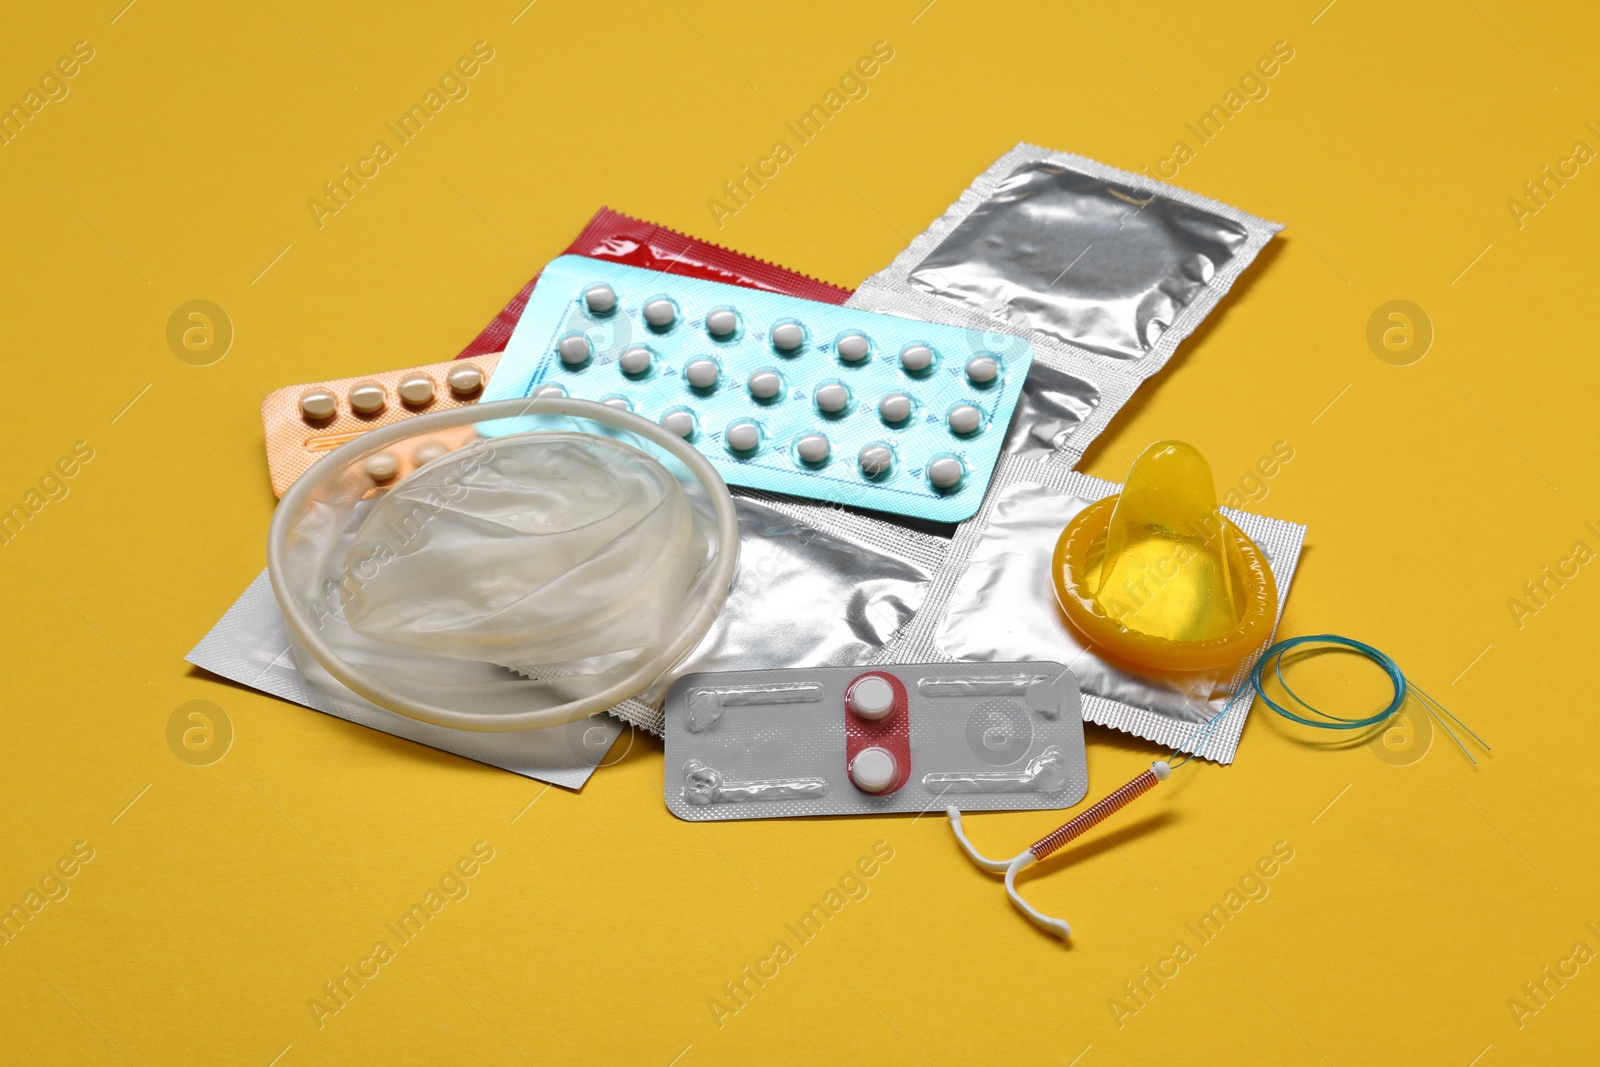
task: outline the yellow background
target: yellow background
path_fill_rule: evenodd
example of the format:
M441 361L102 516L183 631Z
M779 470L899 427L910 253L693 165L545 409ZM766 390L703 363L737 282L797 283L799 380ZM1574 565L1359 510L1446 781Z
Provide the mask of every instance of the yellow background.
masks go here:
M1519 625L1507 603L1582 541L1600 550L1593 319L1600 174L1591 162L1519 226L1506 202L1581 140L1600 149L1596 13L1587 6L1473 2L1006 6L959 0L769 5L692 0L615 5L523 0L329 10L304 0L9 5L0 39L0 102L18 101L76 40L96 55L0 154L5 371L0 505L18 503L77 440L95 456L1 553L7 692L0 732L0 904L14 905L80 840L95 856L0 954L0 1059L17 1063L817 1063L1550 1063L1591 1062L1600 1029L1600 962L1590 962L1520 1021L1507 1003L1584 943L1600 951L1592 684L1600 567L1590 562ZM1256 708L1235 767L1196 764L1026 880L1030 896L1078 930L1067 948L1021 922L994 881L961 859L939 817L684 825L662 807L660 746L644 736L575 795L231 687L181 661L261 567L271 508L256 408L275 386L438 360L455 352L603 204L850 286L885 264L999 154L1024 139L1134 169L1153 164L1279 40L1295 56L1175 181L1289 226L1230 298L1089 453L1086 470L1116 480L1142 445L1168 435L1197 443L1227 489L1282 440L1295 450L1255 509L1311 529L1283 631L1351 633L1380 645L1495 746L1475 768L1442 736L1410 748L1335 747ZM305 204L480 39L495 51L470 88L320 230ZM479 841L495 856L429 926L320 1030L306 1004ZM720 231L705 204L882 39L895 58ZM894 851L869 888L719 1027L708 1005L880 840ZM210 367L181 363L164 338L169 314L191 298L219 303L237 330L231 352ZM1388 299L1414 300L1437 332L1421 362L1397 368L1368 350L1367 317ZM165 740L173 710L195 698L216 702L233 725L232 750L210 767L183 763ZM1281 840L1295 855L1209 945L1185 931ZM1090 728L1091 796L1117 787L1158 754L1151 746ZM1195 957L1119 1027L1107 1002L1181 940ZM1009 853L1059 824L1057 812L975 817L979 845ZM1366 707L1380 688L1358 664L1304 671L1317 693Z

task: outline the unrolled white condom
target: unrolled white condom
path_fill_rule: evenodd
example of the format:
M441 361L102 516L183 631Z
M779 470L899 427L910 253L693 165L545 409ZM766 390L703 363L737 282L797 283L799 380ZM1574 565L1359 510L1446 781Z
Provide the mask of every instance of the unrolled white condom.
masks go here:
M483 731L519 731L569 723L648 690L704 637L725 600L738 563L738 527L731 496L713 467L680 438L634 415L589 402L557 399L507 401L443 410L377 429L335 450L284 494L268 537L269 570L297 664L312 684L433 725ZM362 464L378 451L414 456L419 444L453 428L480 425L498 435L473 438L393 483L375 483Z
M540 433L488 439L460 462L423 468L374 503L343 557L350 592L344 615L355 634L438 656L504 665L532 677L603 675L636 656L667 645L685 595L708 557L708 545L677 478L654 458L617 440L581 433Z

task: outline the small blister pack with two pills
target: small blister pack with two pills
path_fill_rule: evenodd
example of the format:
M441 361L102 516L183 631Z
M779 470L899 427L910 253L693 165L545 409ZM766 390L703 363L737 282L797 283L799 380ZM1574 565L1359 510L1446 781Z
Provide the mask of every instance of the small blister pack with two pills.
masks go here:
M1054 809L1076 804L1087 791L1087 775L1078 686L1072 673L1061 664L989 662L720 672L685 675L668 690L665 709L665 801L675 816L690 821L929 811L954 803L967 810Z
M984 332L879 314L567 255L552 262L543 273L484 399L563 396L611 404L660 423L694 445L730 484L937 521L954 522L971 516L979 505L1033 355L1028 343L993 351Z

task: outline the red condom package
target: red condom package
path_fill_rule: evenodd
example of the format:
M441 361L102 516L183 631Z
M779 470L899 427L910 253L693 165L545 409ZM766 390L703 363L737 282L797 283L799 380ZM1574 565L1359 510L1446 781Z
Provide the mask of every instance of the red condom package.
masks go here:
M564 253L618 262L633 266L778 293L842 306L853 292L775 265L602 207ZM503 351L539 278L537 274L456 358L463 359Z

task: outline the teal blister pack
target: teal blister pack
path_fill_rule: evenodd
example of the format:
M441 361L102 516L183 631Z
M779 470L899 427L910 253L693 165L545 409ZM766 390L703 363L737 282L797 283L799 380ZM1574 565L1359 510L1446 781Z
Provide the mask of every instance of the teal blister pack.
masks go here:
M1023 338L868 312L576 256L562 256L546 266L485 393L485 401L558 394L622 407L680 434L709 459L729 484L942 522L961 522L978 510L1034 354Z

